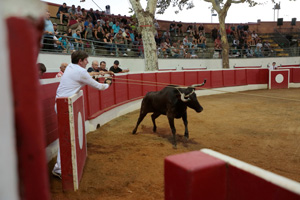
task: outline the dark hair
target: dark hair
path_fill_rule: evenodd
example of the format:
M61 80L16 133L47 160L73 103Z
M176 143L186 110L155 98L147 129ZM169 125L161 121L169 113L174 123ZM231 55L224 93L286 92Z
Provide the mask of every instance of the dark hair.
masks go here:
M74 64L78 64L79 60L85 60L83 59L88 58L88 54L84 51L79 50L74 52L71 54L71 62Z
M102 63L106 64L106 62L105 61L101 61L100 64L101 66Z
M47 72L46 71L46 68L44 64L42 63L38 63L39 70L43 73Z

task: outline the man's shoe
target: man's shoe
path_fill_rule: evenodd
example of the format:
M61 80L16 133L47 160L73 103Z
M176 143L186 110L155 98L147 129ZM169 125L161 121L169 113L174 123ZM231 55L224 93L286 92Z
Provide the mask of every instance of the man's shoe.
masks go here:
M60 179L62 179L61 176L62 175L54 171L52 171L52 174L56 177Z

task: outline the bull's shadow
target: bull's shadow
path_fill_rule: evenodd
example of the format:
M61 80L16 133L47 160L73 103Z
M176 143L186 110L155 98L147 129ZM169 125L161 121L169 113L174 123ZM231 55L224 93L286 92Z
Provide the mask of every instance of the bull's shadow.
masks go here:
M170 128L158 128L156 132L153 132L152 127L150 126L141 125L142 132L138 133L141 134L151 134L155 135L164 139L167 139L170 144L170 148L172 146L173 142L173 138L172 134L170 130ZM183 134L184 134L183 132L181 136L180 132L179 134L176 134L176 136L177 144L181 144L185 147L189 147L189 145L199 145L199 143L192 138L186 139Z

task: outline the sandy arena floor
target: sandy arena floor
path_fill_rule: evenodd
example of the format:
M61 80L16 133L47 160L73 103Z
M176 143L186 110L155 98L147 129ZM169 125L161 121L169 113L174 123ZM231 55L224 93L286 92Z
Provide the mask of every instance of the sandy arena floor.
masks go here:
M54 158L49 165L49 171L52 199L59 200L73 199L88 200L107 200L112 199L133 200L164 199L164 158L169 155L208 148L257 166L294 180L300 182L300 89L283 89L281 90L262 90L198 97L199 101L205 110L201 113L197 113L193 110L188 109L188 117L190 137L188 141L183 140L184 126L181 119L175 121L177 132L177 149L172 148L172 134L165 116L160 116L157 120L157 133L152 133L152 121L149 113L139 127L136 135L132 135L131 132L135 126L139 113L136 111L120 117L104 125L94 132L90 132L87 136L88 157L78 192L62 192L61 181L51 176L50 171L54 165Z

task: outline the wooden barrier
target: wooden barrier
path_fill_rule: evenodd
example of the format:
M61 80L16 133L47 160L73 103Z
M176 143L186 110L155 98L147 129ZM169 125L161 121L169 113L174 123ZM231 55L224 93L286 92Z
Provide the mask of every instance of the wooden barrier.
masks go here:
M185 153L169 156L165 158L164 177L165 181L165 200L179 200L183 199L187 200L198 199L239 200L237 199L250 200L256 199L271 200L279 200L283 199L296 200L300 199L300 184L291 180L251 165L214 151L207 149L202 149L204 150Z
M85 132L84 103L83 91L82 91L68 98L57 98L57 109L58 125L59 135L60 147L62 178L62 182L63 190L72 190L76 191L79 187L79 183L81 179L85 162L87 155L86 136Z
M270 70L269 73L269 86L268 84L269 89L278 89L289 88L289 77L290 77L289 73L289 69L286 69L282 70Z

